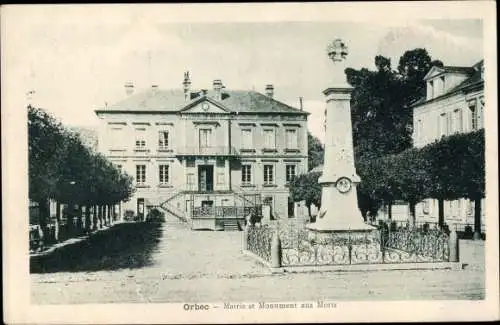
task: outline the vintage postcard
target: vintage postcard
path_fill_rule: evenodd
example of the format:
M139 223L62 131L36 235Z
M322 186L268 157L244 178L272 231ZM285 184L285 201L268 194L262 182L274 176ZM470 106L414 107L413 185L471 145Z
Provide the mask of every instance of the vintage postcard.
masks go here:
M4 322L11 324L122 323L208 323L462 321L499 320L498 257L497 55L495 2L489 1L434 2L87 5L10 5L2 7L2 126Z

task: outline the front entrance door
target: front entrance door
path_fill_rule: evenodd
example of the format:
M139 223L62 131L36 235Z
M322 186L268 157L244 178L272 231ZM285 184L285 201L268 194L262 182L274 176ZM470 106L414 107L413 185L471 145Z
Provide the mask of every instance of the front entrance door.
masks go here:
M202 165L198 167L199 190L199 191L208 192L213 191L213 169L214 169L212 165Z

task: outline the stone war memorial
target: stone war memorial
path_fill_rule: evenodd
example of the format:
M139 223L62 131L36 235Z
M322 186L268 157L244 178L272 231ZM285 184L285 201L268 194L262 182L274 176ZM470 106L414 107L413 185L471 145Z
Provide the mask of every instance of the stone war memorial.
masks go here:
M350 101L353 88L347 83L345 72L348 55L348 45L341 39L337 38L327 45L327 54L333 65L330 84L323 92L326 98L326 130L323 172L318 181L322 188L320 209L315 222L306 222L277 220L264 224L247 225L244 232L243 252L258 259L275 271L354 270L393 269L440 269L447 268L460 269L461 265L458 256L458 239L455 229L448 233L436 227L422 229L410 224L400 225L380 223L377 227L365 222L358 207L356 189L361 180L355 169Z

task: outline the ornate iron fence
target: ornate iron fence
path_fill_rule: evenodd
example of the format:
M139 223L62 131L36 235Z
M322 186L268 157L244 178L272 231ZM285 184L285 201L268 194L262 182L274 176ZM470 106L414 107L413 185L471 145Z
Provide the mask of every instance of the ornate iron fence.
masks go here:
M271 248L272 238L274 231L271 227L265 226L258 227L249 225L247 228L247 250L255 254L260 257L266 261L271 261Z
M449 260L449 244L447 234L437 229L424 231L411 228L403 228L393 229L382 227L376 230L363 232L357 231L349 231L326 233L309 232L306 228L288 227L282 227L278 229L282 252L282 266L306 266L329 265L364 264L399 263L442 262Z

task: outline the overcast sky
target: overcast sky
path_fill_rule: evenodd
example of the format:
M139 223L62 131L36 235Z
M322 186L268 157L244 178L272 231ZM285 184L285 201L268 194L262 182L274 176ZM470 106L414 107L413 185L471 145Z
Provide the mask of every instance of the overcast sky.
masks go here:
M265 84L272 83L275 87L275 98L298 107L298 97L303 96L305 109L311 112L310 127L316 136L322 138L321 127L311 127L321 124L324 102L322 92L328 85L332 64L324 53L328 42L338 37L343 38L349 47L348 66L358 69L364 67L374 69L374 56L380 54L391 57L393 67L397 66L399 57L405 50L421 47L426 48L433 59L440 59L447 65L471 65L483 58L483 26L481 20L407 20L388 23L375 19L364 22L291 21L208 23L170 23L136 16L126 21L113 19L102 15L93 19L71 19L76 11L64 11L64 19L28 19L16 32L16 55L9 58L9 66L18 77L19 87L26 90L34 89L36 93L33 99L34 104L45 108L67 124L89 126L98 123L93 110L120 99L125 95L123 85L125 81L133 81L139 90L156 83L162 88L180 88L184 71L190 71L194 88L210 88L213 79L221 79L228 89L253 89L263 92Z

